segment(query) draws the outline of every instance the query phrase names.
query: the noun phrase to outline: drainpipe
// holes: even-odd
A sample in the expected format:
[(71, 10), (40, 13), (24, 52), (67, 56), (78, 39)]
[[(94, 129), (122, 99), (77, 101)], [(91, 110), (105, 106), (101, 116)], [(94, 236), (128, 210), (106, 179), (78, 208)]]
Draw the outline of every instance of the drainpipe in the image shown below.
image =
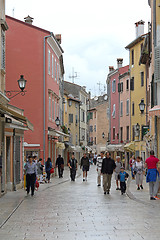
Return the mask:
[(50, 37), (52, 37), (52, 33), (50, 33), (50, 35), (44, 37), (44, 47), (43, 51), (44, 49), (43, 62), (43, 154), (44, 164), (45, 162), (45, 149), (46, 145), (45, 136), (45, 126), (46, 122), (45, 115), (46, 109), (45, 105), (46, 103), (45, 99), (46, 95), (46, 90), (45, 86), (46, 82), (45, 75), (46, 74), (45, 71), (45, 55), (46, 39)]
[(14, 174), (13, 185), (13, 190), (16, 191), (16, 144), (15, 131), (15, 127), (13, 130), (13, 168), (14, 168), (13, 170)]

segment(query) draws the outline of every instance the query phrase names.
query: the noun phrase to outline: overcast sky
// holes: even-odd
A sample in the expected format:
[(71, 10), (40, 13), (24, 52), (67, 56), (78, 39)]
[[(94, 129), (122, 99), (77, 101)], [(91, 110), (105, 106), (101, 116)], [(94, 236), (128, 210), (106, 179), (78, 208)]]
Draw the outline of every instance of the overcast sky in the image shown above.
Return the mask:
[(145, 21), (145, 33), (147, 32), (148, 26), (148, 21), (150, 21), (150, 8), (148, 4), (148, 0), (97, 0), (48, 0), (6, 0), (6, 14), (23, 21), (25, 17), (29, 15), (34, 18), (33, 25), (43, 28), (52, 32), (55, 34), (62, 33), (62, 43), (61, 45), (64, 51), (65, 81), (71, 81), (72, 69), (78, 74), (78, 78), (75, 79), (75, 83), (86, 86), (88, 91), (92, 91), (92, 96), (100, 94), (98, 82), (100, 82), (101, 93), (104, 89), (104, 86), (108, 72), (109, 66), (117, 67), (116, 58), (124, 58), (123, 66), (129, 64), (129, 54), (125, 47), (129, 43), (135, 39), (135, 27), (134, 23), (142, 19)]

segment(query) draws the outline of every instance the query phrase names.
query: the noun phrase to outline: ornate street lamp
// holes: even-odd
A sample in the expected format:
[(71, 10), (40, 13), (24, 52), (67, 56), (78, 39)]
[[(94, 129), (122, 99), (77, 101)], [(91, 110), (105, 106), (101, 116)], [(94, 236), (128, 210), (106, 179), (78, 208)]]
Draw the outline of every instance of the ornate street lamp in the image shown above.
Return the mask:
[(24, 79), (24, 75), (20, 75), (20, 79), (18, 80), (17, 80), (19, 88), (20, 88), (20, 91), (11, 90), (5, 91), (6, 95), (9, 99), (11, 99), (18, 95), (18, 94), (22, 94), (20, 95), (24, 96), (26, 91), (24, 91), (26, 84), (27, 80)]
[(58, 117), (57, 117), (55, 121), (55, 122), (58, 128), (59, 124), (60, 126), (60, 121)]
[(139, 108), (141, 112), (141, 114), (144, 113), (145, 108), (145, 104), (143, 99), (141, 99), (141, 102), (139, 104)]

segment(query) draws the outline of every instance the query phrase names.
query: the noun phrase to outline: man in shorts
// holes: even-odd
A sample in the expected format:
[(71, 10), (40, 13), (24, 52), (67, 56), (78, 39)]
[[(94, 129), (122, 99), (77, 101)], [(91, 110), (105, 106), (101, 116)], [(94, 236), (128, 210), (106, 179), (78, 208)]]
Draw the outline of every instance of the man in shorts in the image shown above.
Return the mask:
[(118, 178), (118, 174), (119, 174), (121, 170), (122, 164), (120, 161), (120, 156), (116, 156), (116, 163), (115, 161), (116, 167), (114, 171), (115, 171), (116, 188), (116, 190), (120, 190), (120, 180)]
[(81, 165), (83, 173), (83, 181), (87, 181), (87, 173), (89, 170), (89, 159), (86, 154), (85, 152), (83, 156), (81, 159)]

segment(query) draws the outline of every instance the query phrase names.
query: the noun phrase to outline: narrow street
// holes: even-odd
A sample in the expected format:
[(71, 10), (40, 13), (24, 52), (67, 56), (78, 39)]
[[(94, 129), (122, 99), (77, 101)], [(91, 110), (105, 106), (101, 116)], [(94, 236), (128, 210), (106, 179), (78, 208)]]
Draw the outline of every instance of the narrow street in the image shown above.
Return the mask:
[[(130, 199), (127, 195), (121, 195), (120, 192), (115, 190), (115, 186), (114, 175), (112, 178), (112, 187), (110, 195), (103, 195), (103, 188), (98, 188), (96, 184), (96, 170), (95, 166), (91, 166), (87, 182), (82, 182), (82, 175), (80, 175), (74, 183), (68, 180), (69, 171), (65, 169), (65, 176), (63, 183), (59, 184), (58, 181), (63, 181), (57, 177), (56, 178), (57, 184), (53, 184), (54, 180), (52, 178), (52, 183), (41, 186), (33, 198), (31, 196), (25, 197), (17, 209), (0, 229), (0, 239), (5, 240), (12, 240), (16, 239), (20, 240), (24, 239), (29, 240), (49, 240), (53, 239), (68, 240), (81, 240), (85, 239), (100, 240), (106, 239), (117, 240), (135, 240), (143, 239), (147, 240), (151, 239), (154, 240), (159, 239), (160, 233), (159, 227), (160, 223), (160, 201), (150, 201), (147, 192), (148, 198), (145, 203)], [(139, 194), (143, 195), (142, 190)], [(136, 192), (136, 198), (138, 195)]]

